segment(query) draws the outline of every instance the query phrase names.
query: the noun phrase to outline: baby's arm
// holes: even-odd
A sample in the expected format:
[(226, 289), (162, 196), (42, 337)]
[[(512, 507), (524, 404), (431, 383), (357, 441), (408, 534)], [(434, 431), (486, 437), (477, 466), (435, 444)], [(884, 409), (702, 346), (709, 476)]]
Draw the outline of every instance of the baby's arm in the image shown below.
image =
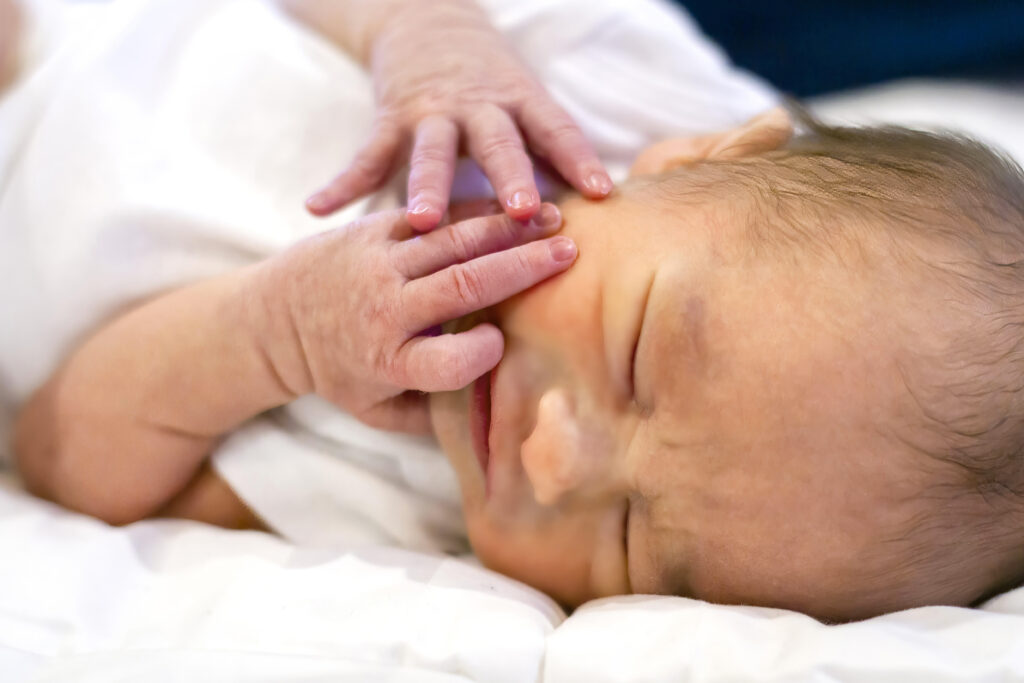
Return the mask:
[(163, 507), (193, 479), (218, 438), (252, 416), (296, 397), (275, 375), (259, 342), (260, 301), (254, 295), (258, 268), (251, 267), (156, 298), (116, 320), (85, 342), (24, 407), (16, 425), (15, 448), (19, 467), (30, 491), (113, 523), (123, 523), (151, 515)]
[[(502, 216), (466, 220), (412, 240), (402, 212), (385, 212), (313, 237), (263, 262), (159, 297), (116, 319), (85, 342), (26, 404), (15, 425), (15, 456), (28, 488), (40, 495), (113, 523), (125, 523), (156, 514), (193, 517), (235, 526), (212, 512), (225, 500), (223, 487), (204, 464), (219, 438), (258, 413), (314, 392), (368, 423), (389, 428), (428, 429), (425, 397), (416, 391), (456, 390), (493, 368), (503, 353), (502, 333), (487, 323), (453, 335), (422, 335), (430, 327), (501, 301), (570, 266), (576, 251), (570, 240), (560, 237), (538, 240), (561, 227), (557, 208), (546, 204), (537, 221), (524, 225)], [(238, 511), (228, 500), (227, 518)]]

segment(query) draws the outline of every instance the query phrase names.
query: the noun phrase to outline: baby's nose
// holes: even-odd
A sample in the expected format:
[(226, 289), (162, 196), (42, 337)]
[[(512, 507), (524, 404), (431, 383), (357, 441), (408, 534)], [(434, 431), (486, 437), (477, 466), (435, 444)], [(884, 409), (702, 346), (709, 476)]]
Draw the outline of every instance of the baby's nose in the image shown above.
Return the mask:
[(601, 481), (608, 469), (608, 458), (601, 445), (601, 439), (591, 431), (584, 428), (569, 394), (564, 389), (550, 389), (542, 396), (538, 404), (537, 421), (533, 431), (522, 445), (521, 456), (524, 468), (534, 490), (535, 501), (543, 505), (553, 504), (566, 494), (584, 491)]

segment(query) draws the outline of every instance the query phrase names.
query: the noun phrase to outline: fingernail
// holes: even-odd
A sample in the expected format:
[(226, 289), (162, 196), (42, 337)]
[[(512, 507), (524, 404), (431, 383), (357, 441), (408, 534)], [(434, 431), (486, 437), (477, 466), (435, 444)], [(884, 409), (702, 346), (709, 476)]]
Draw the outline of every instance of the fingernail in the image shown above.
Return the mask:
[(584, 182), (585, 187), (592, 192), (603, 196), (609, 194), (613, 188), (613, 184), (609, 176), (603, 173), (592, 173)]
[(544, 233), (550, 233), (554, 232), (561, 227), (562, 217), (560, 212), (556, 205), (545, 203), (540, 206), (538, 214), (533, 218)]
[(549, 244), (550, 252), (555, 261), (559, 262), (572, 261), (576, 256), (577, 252), (577, 248), (574, 242), (570, 238), (564, 237), (558, 237), (551, 240)]
[(410, 210), (409, 208), (409, 213), (417, 216), (421, 216), (431, 211), (430, 207), (427, 203), (417, 202)]
[(323, 210), (327, 204), (327, 198), (323, 193), (319, 192), (308, 197), (305, 202), (307, 207), (313, 210)]
[(514, 210), (521, 210), (527, 208), (532, 202), (532, 198), (530, 193), (526, 191), (521, 190), (514, 193), (507, 202), (509, 207)]

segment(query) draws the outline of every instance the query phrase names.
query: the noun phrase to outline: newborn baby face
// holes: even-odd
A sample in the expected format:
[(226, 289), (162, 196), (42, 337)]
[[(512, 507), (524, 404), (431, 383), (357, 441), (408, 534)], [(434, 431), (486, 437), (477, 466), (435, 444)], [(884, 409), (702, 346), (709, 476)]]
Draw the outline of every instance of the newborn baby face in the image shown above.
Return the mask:
[[(570, 270), (482, 315), (504, 331), (505, 357), (494, 371), (464, 390), (431, 397), (434, 428), (458, 475), (471, 542), (484, 564), (541, 589), (570, 606), (597, 597), (628, 593), (676, 594), (712, 601), (788, 607), (824, 617), (878, 608), (862, 591), (866, 555), (904, 520), (922, 483), (906, 459), (877, 426), (896, 410), (899, 374), (887, 345), (894, 335), (879, 312), (887, 298), (841, 269), (797, 267), (759, 257), (747, 242), (744, 220), (726, 202), (673, 202), (640, 180), (600, 204), (573, 199), (563, 203), (564, 233), (578, 242), (579, 259)], [(462, 329), (480, 320), (460, 321)]]

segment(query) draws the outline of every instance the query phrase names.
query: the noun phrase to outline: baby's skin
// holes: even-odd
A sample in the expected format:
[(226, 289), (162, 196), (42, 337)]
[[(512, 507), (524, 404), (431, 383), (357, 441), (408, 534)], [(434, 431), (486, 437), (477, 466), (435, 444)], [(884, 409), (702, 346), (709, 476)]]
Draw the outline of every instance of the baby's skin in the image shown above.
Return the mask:
[[(559, 204), (565, 218), (563, 233), (579, 244), (579, 260), (570, 270), (451, 329), (487, 320), (503, 330), (506, 350), (498, 367), (470, 388), (431, 396), (432, 417), (436, 435), (458, 474), (471, 543), (484, 563), (574, 605), (593, 598), (633, 592), (683, 595), (718, 602), (785, 607), (828, 618), (848, 618), (879, 612), (876, 596), (852, 590), (851, 572), (864, 565), (864, 552), (909, 514), (924, 483), (912, 460), (874, 455), (895, 450), (869, 426), (890, 412), (903, 391), (882, 340), (896, 336), (882, 329), (878, 303), (888, 298), (840, 267), (788, 268), (776, 260), (752, 258), (744, 210), (712, 198), (682, 201), (659, 187), (659, 176), (637, 176), (600, 204), (573, 198)], [(642, 154), (636, 170), (666, 171), (676, 166), (699, 181), (702, 162), (766, 152), (784, 142), (790, 132), (784, 115), (774, 111), (729, 134), (666, 142)]]
[[(267, 260), (156, 298), (113, 320), (84, 342), (23, 407), (16, 424), (15, 453), (27, 485), (39, 494), (116, 524), (168, 513), (233, 526), (252, 519), (204, 463), (222, 437), (253, 416), (313, 392), (371, 425), (414, 432), (430, 431), (427, 393), (459, 390), (495, 366), (504, 354), (505, 332), (486, 320), (441, 334), (431, 329), (501, 302), (568, 268), (576, 257), (575, 242), (556, 233), (563, 222), (558, 208), (548, 203), (525, 225), (505, 215), (469, 218), (422, 235), (411, 229), (402, 210), (377, 214), (308, 239)], [(779, 118), (768, 117), (722, 139), (779, 129)], [(784, 139), (774, 132), (771, 145)]]
[[(252, 517), (232, 514), (236, 506), (214, 504), (227, 491), (200, 465), (215, 439), (255, 413), (314, 390), (375, 427), (409, 431), (429, 430), (425, 392), (461, 387), (493, 367), (502, 356), (501, 332), (487, 323), (457, 335), (435, 335), (438, 324), (508, 297), (569, 266), (576, 247), (566, 238), (528, 243), (554, 233), (561, 222), (556, 208), (540, 204), (526, 142), (587, 197), (600, 199), (611, 191), (611, 181), (578, 127), (537, 81), (472, 0), (380, 0), (278, 0), (282, 10), (330, 40), (372, 72), (378, 107), (373, 133), (347, 169), (306, 203), (314, 214), (325, 216), (383, 185), (409, 161), (407, 210), (370, 217), (296, 246), (283, 261), (236, 273), (162, 297), (110, 324), (87, 342), (25, 408), (18, 446), (27, 477), (39, 491), (116, 522), (155, 512), (186, 515), (224, 510), (220, 523), (250, 524)], [(506, 217), (458, 222), (420, 240), (407, 239), (443, 224), (459, 145), (479, 162), (492, 184)], [(116, 431), (130, 443), (148, 443), (146, 467), (170, 483), (170, 487), (141, 482), (115, 458), (94, 460), (95, 452), (123, 445), (111, 431), (98, 438), (91, 428), (125, 421)], [(108, 398), (79, 395), (73, 388), (86, 376), (106, 388)], [(120, 471), (131, 485), (112, 496), (100, 491), (121, 482)], [(53, 420), (62, 432), (44, 439), (41, 427)], [(243, 401), (222, 379), (250, 389)], [(210, 405), (196, 404), (190, 394), (201, 391)], [(13, 0), (1, 0), (0, 11), (14, 13)], [(289, 338), (303, 348), (285, 351), (281, 342)], [(312, 290), (329, 292), (331, 298), (311, 299)], [(62, 412), (71, 406), (78, 417), (68, 422)], [(144, 392), (147, 385), (165, 395), (157, 399)], [(256, 364), (272, 370), (271, 376), (252, 371)], [(191, 368), (189, 382), (180, 381), (183, 367)], [(451, 207), (451, 215), (466, 215), (465, 207)], [(143, 396), (126, 385), (136, 380)], [(69, 489), (59, 482), (77, 479)]]
[(429, 431), (426, 392), (458, 389), (496, 365), (503, 352), (502, 332), (487, 322), (455, 334), (432, 334), (440, 324), (497, 303), (568, 267), (577, 255), (573, 241), (554, 234), (562, 221), (554, 205), (546, 205), (525, 225), (505, 215), (471, 218), (418, 236), (407, 223), (403, 209), (380, 213), (307, 239), (265, 261), (159, 297), (114, 320), (88, 339), (27, 403), (15, 424), (15, 452), (22, 474), (31, 490), (73, 508), (118, 524), (178, 509), (183, 516), (205, 518), (202, 510), (181, 509), (174, 500), (186, 491), (220, 438), (251, 417), (313, 392), (370, 425), (413, 432)]
[[(638, 156), (634, 180), (600, 203), (608, 189), (571, 122), (532, 131), (565, 178), (583, 192), (555, 205), (540, 205), (508, 107), (522, 113), (522, 103), (448, 101), (439, 111), (386, 93), (381, 98), (383, 123), (352, 167), (308, 203), (324, 215), (377, 186), (411, 152), (410, 206), (327, 231), (260, 263), (146, 302), (104, 326), (82, 345), (25, 406), (16, 424), (15, 455), (30, 490), (116, 524), (153, 516), (180, 516), (228, 526), (259, 526), (259, 522), (206, 463), (222, 437), (263, 411), (313, 392), (373, 426), (417, 432), (433, 429), (458, 475), (471, 542), (484, 563), (574, 606), (595, 597), (633, 592), (680, 594), (720, 602), (773, 605), (841, 619), (876, 613), (889, 607), (849, 590), (848, 571), (883, 530), (905, 517), (923, 483), (901, 459), (867, 463), (861, 455), (877, 449), (865, 410), (885, 411), (895, 399), (892, 368), (865, 358), (884, 358), (868, 303), (885, 299), (842, 272), (788, 270), (769, 263), (750, 265), (741, 217), (726, 202), (690, 200), (684, 208), (658, 191), (660, 175), (681, 168), (699, 178), (702, 163), (762, 154), (784, 145), (792, 130), (787, 116), (775, 110), (731, 132), (663, 143)], [(473, 217), (435, 228), (446, 208), (458, 126), (494, 185), (506, 215)], [(286, 6), (365, 57), (367, 34), (391, 26), (392, 45), (402, 45), (398, 27), (369, 17), (353, 35), (332, 8), (349, 5), (296, 1)], [(458, 15), (470, 5), (454, 1), (437, 5)], [(517, 121), (525, 127), (554, 119), (538, 114)]]
[[(396, 413), (412, 431), (426, 428), (427, 412), (406, 405), (431, 391), (429, 419), (459, 479), (471, 542), (484, 563), (574, 606), (594, 597), (634, 592), (680, 594), (716, 601), (788, 607), (827, 617), (879, 610), (863, 594), (844, 606), (836, 602), (864, 547), (907, 512), (922, 484), (912, 464), (859, 457), (879, 449), (864, 411), (885, 411), (897, 395), (871, 318), (878, 295), (847, 274), (751, 264), (735, 208), (713, 201), (686, 204), (659, 194), (660, 175), (679, 166), (697, 178), (703, 162), (764, 153), (785, 143), (791, 131), (786, 115), (775, 110), (732, 132), (661, 144), (640, 155), (636, 177), (602, 203), (572, 195), (525, 226), (503, 215), (469, 219), (418, 237), (400, 211), (379, 214), (310, 239), (268, 260), (151, 301), (101, 329), (29, 402), (17, 423), (16, 450), (21, 470), (33, 491), (118, 524), (149, 516), (182, 516), (236, 527), (259, 524), (205, 463), (220, 438), (257, 413), (313, 392), (370, 423), (393, 423)], [(438, 340), (493, 335), (496, 358), (445, 357)], [(384, 316), (393, 334), (377, 337), (368, 321)], [(457, 317), (440, 337), (417, 333)], [(515, 285), (503, 289), (478, 284), (487, 275)]]

